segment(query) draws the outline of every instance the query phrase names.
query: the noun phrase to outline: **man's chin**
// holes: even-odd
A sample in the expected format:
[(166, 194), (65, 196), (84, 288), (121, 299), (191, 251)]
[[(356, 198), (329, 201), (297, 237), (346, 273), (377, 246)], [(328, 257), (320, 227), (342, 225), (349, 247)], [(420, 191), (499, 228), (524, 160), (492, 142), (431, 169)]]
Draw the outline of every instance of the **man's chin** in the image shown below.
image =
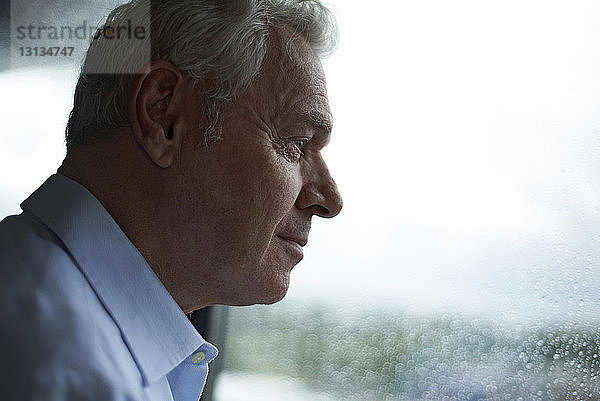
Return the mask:
[(224, 304), (232, 306), (248, 306), (258, 304), (268, 305), (276, 303), (282, 300), (288, 292), (290, 282), (289, 273), (284, 275), (277, 280), (266, 283), (262, 283), (264, 285), (259, 285), (260, 283), (252, 283), (252, 288), (246, 288), (243, 292), (233, 296), (229, 302), (225, 302)]
[(257, 302), (257, 304), (268, 305), (274, 304), (280, 301), (284, 298), (287, 293), (287, 291), (286, 291), (281, 294), (281, 295), (266, 299), (260, 302)]

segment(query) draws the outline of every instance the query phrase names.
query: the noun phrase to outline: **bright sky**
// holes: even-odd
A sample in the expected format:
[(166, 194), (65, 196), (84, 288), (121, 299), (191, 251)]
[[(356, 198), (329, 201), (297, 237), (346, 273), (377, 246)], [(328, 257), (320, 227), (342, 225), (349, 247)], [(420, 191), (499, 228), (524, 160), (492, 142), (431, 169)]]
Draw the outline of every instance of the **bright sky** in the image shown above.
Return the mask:
[[(346, 201), (344, 211), (335, 220), (315, 222), (304, 261), (294, 269), (290, 299), (323, 299), (367, 305), (382, 304), (412, 310), (443, 310), (493, 314), (508, 319), (526, 315), (588, 319), (600, 312), (600, 251), (600, 67), (600, 3), (593, 1), (478, 0), (374, 1), (339, 0), (333, 3), (342, 30), (338, 52), (325, 64), (335, 122), (334, 134), (326, 156)], [(62, 138), (72, 96), (73, 72), (35, 70), (0, 73), (2, 130), (0, 214), (16, 213), (19, 202), (57, 168), (64, 153)]]

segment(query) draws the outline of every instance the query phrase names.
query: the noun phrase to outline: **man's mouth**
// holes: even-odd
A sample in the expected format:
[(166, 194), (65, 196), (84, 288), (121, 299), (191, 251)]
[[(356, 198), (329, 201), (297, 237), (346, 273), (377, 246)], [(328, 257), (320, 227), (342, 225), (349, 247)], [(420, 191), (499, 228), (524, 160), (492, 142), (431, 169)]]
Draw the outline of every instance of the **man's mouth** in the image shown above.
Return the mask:
[(307, 236), (303, 237), (299, 236), (288, 235), (276, 234), (275, 235), (285, 240), (293, 242), (297, 244), (301, 247), (303, 247), (307, 244), (308, 240)]
[(307, 242), (307, 238), (296, 237), (279, 235), (280, 234), (275, 234), (274, 237), (277, 237), (285, 243), (292, 249), (294, 253), (297, 253), (301, 260), (303, 256), (303, 247)]

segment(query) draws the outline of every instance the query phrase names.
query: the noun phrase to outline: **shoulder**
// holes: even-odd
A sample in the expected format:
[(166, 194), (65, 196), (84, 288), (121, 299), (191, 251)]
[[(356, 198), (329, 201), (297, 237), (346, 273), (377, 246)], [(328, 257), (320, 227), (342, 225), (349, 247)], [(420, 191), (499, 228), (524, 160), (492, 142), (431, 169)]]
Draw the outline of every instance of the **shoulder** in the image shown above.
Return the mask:
[(0, 222), (0, 275), (0, 285), (3, 291), (0, 296), (9, 296), (14, 299), (30, 293), (32, 288), (37, 288), (43, 286), (45, 281), (49, 276), (57, 274), (59, 269), (66, 270), (72, 270), (73, 262), (65, 250), (59, 238), (33, 215), (25, 212), (16, 216), (9, 216)]
[[(13, 327), (22, 329), (21, 334), (24, 338), (39, 336), (47, 336), (40, 330), (45, 328), (44, 332), (55, 330), (66, 330), (84, 318), (93, 291), (58, 237), (32, 215), (24, 213), (17, 216), (10, 216), (0, 223), (0, 301), (3, 307), (0, 311), (1, 322), (10, 322)], [(7, 335), (7, 325), (2, 325), (0, 335)]]
[(50, 366), (44, 376), (30, 371), (20, 375), (17, 382), (4, 377), (0, 379), (0, 384), (4, 392), (3, 401), (46, 401), (50, 400), (71, 401), (145, 401), (145, 397), (142, 391), (127, 386), (116, 377), (98, 369), (92, 370), (88, 369), (84, 370), (61, 366), (62, 371), (58, 371)]
[(8, 390), (14, 400), (142, 400), (141, 376), (127, 347), (122, 340), (120, 331), (59, 239), (33, 216), (25, 214), (11, 216), (0, 222), (0, 329), (0, 388)]

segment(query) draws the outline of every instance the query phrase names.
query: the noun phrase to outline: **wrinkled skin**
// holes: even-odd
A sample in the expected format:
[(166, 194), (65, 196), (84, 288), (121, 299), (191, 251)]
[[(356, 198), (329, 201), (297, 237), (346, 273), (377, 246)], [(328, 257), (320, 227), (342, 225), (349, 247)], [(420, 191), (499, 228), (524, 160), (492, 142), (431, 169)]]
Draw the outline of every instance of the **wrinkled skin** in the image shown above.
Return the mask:
[[(307, 242), (312, 216), (332, 217), (338, 214), (342, 206), (341, 197), (321, 155), (322, 148), (328, 143), (332, 122), (321, 63), (306, 43), (297, 38), (287, 52), (281, 50), (282, 42), (291, 39), (285, 34), (271, 42), (261, 77), (239, 97), (233, 108), (223, 118), (222, 141), (212, 145), (207, 153), (190, 152), (182, 162), (189, 167), (188, 174), (182, 178), (182, 187), (188, 189), (190, 203), (182, 211), (182, 218), (190, 222), (190, 230), (199, 234), (194, 240), (202, 244), (198, 249), (197, 259), (208, 258), (203, 249), (213, 249), (212, 274), (217, 278), (224, 302), (236, 304), (271, 303), (280, 300), (288, 290), (290, 271), (302, 258), (302, 247)], [(201, 216), (196, 222), (191, 216)], [(198, 109), (192, 106), (189, 113)]]
[(202, 145), (206, 125), (205, 106), (188, 76), (169, 62), (157, 60), (136, 77), (129, 92), (128, 105), (131, 125), (108, 135), (106, 140), (70, 150), (59, 171), (86, 186), (102, 203), (142, 255), (184, 312), (189, 312), (211, 304), (245, 305), (277, 302), (287, 293), (292, 268), (303, 258), (302, 247), (307, 243), (312, 216), (333, 217), (341, 211), (341, 197), (320, 153), (329, 140), (332, 122), (321, 63), (304, 40), (293, 36), (285, 29), (272, 29), (266, 56), (258, 78), (223, 111), (220, 119), (222, 126), (221, 139), (207, 147)]

